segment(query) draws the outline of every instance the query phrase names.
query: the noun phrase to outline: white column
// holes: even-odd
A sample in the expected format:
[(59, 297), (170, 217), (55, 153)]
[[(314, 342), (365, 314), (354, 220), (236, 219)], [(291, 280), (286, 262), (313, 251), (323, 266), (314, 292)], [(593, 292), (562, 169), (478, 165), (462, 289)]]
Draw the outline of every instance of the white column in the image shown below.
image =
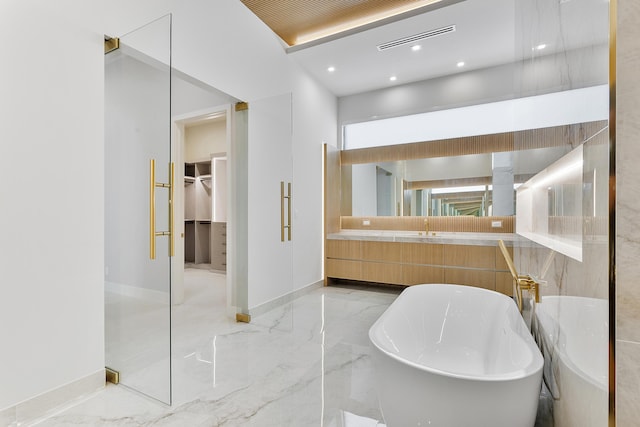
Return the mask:
[(513, 162), (513, 152), (492, 153), (492, 184), (493, 216), (507, 216), (514, 215), (514, 185)]

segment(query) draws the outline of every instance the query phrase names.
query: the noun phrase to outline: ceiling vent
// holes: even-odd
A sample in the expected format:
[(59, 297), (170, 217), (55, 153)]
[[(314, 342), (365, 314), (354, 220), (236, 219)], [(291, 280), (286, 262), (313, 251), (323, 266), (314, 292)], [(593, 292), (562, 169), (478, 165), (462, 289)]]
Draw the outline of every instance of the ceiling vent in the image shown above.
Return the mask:
[(430, 38), (454, 32), (457, 30), (454, 24), (450, 26), (444, 27), (437, 29), (431, 30), (421, 33), (399, 39), (381, 44), (376, 47), (380, 51), (384, 51), (389, 49), (414, 43)]

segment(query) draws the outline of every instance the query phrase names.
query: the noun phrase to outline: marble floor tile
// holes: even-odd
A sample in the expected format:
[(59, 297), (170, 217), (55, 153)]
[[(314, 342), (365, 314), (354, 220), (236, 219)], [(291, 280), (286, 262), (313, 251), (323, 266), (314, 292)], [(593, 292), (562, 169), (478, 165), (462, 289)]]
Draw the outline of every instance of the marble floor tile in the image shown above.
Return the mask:
[[(367, 332), (369, 328), (398, 295), (401, 289), (351, 286), (334, 286), (316, 289), (303, 296), (252, 319), (250, 324), (237, 323), (225, 315), (226, 288), (224, 275), (189, 268), (185, 273), (186, 290), (184, 303), (172, 309), (172, 360), (173, 405), (169, 407), (122, 386), (110, 386), (36, 424), (44, 427), (65, 426), (303, 426), (362, 427), (382, 425), (372, 378), (373, 369)], [(152, 366), (141, 368), (141, 360), (134, 360), (134, 364), (141, 381), (153, 382), (153, 378), (144, 378), (145, 371), (153, 372)], [(146, 303), (140, 313), (128, 306), (127, 313), (154, 318), (153, 308)], [(149, 358), (164, 364), (161, 353)], [(148, 322), (140, 320), (141, 329)]]

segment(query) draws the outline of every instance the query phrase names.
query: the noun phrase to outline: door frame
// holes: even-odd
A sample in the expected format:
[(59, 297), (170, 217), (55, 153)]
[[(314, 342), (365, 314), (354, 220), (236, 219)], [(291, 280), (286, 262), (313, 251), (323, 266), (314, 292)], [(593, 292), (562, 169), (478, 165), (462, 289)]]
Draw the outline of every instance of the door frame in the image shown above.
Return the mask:
[[(175, 116), (171, 118), (172, 146), (172, 157), (177, 166), (176, 171), (175, 182), (184, 183), (184, 168), (185, 126), (192, 123), (196, 123), (211, 115), (225, 113), (225, 122), (226, 140), (225, 145), (227, 160), (227, 192), (228, 196), (227, 213), (227, 249), (226, 294), (227, 295), (226, 312), (229, 317), (235, 317), (236, 310), (234, 306), (232, 297), (233, 271), (229, 266), (233, 265), (234, 231), (234, 206), (229, 197), (234, 189), (233, 174), (233, 153), (232, 149), (233, 107), (232, 103), (210, 107)], [(172, 259), (172, 299), (173, 305), (180, 305), (184, 300), (184, 272), (185, 268), (184, 257), (184, 200), (185, 194), (183, 185), (177, 185), (174, 191), (174, 202), (176, 206), (174, 217), (176, 238), (179, 239), (175, 247), (175, 255)]]

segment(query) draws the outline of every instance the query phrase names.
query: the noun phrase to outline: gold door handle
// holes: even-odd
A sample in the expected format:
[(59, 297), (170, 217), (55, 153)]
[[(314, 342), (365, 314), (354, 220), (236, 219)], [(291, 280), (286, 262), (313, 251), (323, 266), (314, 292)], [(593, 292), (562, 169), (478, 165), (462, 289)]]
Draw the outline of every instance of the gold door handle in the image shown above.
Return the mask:
[[(285, 229), (287, 229), (287, 237), (288, 241), (291, 241), (292, 230), (291, 215), (292, 207), (291, 203), (292, 199), (292, 185), (289, 181), (287, 188), (287, 192), (285, 196), (285, 182), (281, 180), (281, 241), (284, 242), (285, 240)], [(285, 200), (287, 200), (287, 222), (285, 225)]]
[[(156, 237), (161, 236), (169, 236), (169, 256), (173, 257), (175, 252), (174, 237), (174, 202), (175, 165), (172, 161), (169, 166), (169, 183), (162, 183), (156, 182), (155, 173), (155, 159), (150, 159), (150, 181), (149, 192), (150, 198), (149, 202), (150, 206), (149, 212), (150, 212), (149, 224), (150, 238), (150, 251), (149, 255), (152, 260), (156, 259)], [(167, 188), (169, 191), (168, 199), (169, 207), (169, 231), (156, 231), (155, 195), (155, 191), (156, 187), (161, 188)]]
[(292, 241), (292, 184), (290, 181), (288, 184), (288, 190), (286, 198), (288, 202), (288, 219), (286, 229), (287, 227), (288, 233), (288, 241)]

